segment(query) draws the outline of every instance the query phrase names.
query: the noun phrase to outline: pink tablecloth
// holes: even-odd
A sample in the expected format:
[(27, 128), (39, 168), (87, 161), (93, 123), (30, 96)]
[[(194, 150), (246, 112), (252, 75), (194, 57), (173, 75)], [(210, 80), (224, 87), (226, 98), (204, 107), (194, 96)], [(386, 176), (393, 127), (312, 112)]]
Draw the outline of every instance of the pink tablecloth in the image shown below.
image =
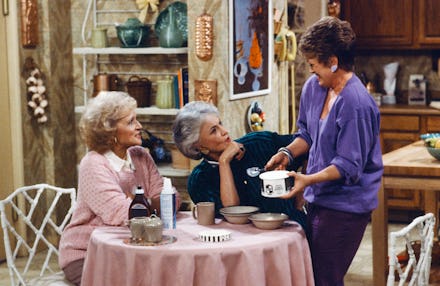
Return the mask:
[[(243, 225), (232, 224), (216, 219), (216, 225), (210, 226), (199, 226), (188, 212), (178, 213), (177, 229), (164, 231), (165, 235), (175, 236), (178, 240), (170, 244), (154, 246), (136, 246), (125, 244), (124, 240), (131, 236), (128, 228), (105, 227), (96, 229), (93, 233), (90, 240), (82, 280), (82, 286), (117, 285), (156, 285), (160, 286), (175, 285), (245, 286), (274, 285), (278, 286), (301, 285), (314, 285), (311, 260), (307, 242), (303, 229), (297, 224), (292, 222), (280, 229), (274, 230), (261, 230), (254, 227), (251, 223)], [(198, 241), (198, 232), (210, 229), (223, 229), (231, 231), (231, 240), (219, 243), (205, 242)]]

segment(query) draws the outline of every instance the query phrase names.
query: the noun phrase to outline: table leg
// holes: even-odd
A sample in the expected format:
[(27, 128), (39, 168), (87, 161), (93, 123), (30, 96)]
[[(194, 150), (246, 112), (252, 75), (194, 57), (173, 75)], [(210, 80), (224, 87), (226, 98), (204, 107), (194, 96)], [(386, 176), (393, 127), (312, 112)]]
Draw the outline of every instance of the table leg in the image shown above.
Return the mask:
[(377, 286), (386, 285), (386, 268), (388, 264), (388, 212), (387, 199), (386, 192), (384, 188), (383, 177), (382, 182), (378, 194), (378, 205), (377, 209), (373, 211), (372, 218), (372, 239), (373, 261), (373, 285)]
[(425, 200), (424, 205), (424, 209), (425, 213), (433, 213), (436, 219), (434, 230), (436, 232), (435, 236), (439, 235), (437, 233), (439, 221), (438, 208), (438, 195), (437, 197), (438, 192), (436, 191), (435, 191), (428, 190), (424, 192), (424, 198)]

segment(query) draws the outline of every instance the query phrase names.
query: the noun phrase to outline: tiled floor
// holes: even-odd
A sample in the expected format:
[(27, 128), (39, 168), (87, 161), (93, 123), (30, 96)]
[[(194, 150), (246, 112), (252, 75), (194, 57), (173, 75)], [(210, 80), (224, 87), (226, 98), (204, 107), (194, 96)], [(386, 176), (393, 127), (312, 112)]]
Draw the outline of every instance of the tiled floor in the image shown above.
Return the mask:
[[(371, 224), (369, 224), (367, 228), (359, 249), (346, 276), (345, 281), (345, 286), (369, 286), (373, 285), (372, 280), (372, 255), (371, 232)], [(0, 285), (8, 285), (10, 284), (8, 271), (6, 263), (2, 263), (0, 266)], [(403, 227), (403, 224), (389, 224), (389, 231), (394, 231), (399, 229)]]

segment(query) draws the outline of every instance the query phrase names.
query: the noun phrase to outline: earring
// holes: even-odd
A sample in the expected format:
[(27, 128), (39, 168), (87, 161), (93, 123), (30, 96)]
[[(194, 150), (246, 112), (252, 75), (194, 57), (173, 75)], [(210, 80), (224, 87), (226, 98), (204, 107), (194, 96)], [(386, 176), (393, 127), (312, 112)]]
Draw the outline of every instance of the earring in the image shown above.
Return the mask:
[(338, 65), (334, 64), (336, 65), (332, 65), (330, 68), (331, 72), (334, 73), (335, 73), (338, 68)]
[(201, 153), (205, 155), (208, 155), (210, 151), (209, 149), (202, 147), (201, 146), (200, 151)]

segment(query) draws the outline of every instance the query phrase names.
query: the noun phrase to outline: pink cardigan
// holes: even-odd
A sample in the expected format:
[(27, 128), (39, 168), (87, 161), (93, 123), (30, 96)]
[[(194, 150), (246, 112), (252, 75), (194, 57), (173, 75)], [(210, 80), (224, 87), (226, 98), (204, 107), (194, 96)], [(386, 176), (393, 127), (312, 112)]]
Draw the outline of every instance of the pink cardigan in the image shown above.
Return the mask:
[[(145, 149), (139, 146), (128, 148), (132, 162), (136, 169), (134, 172), (124, 168), (119, 172), (114, 170), (105, 156), (94, 151), (90, 151), (81, 161), (79, 169), (79, 174), (78, 197), (76, 208), (70, 222), (65, 229), (61, 237), (59, 248), (59, 264), (62, 269), (70, 263), (76, 260), (85, 258), (88, 243), (92, 232), (96, 227), (105, 225), (120, 226), (128, 219), (128, 210), (131, 200), (127, 195), (132, 192), (137, 185), (142, 185), (144, 189), (146, 197), (151, 199), (159, 197), (162, 189), (163, 181), (151, 156)], [(176, 196), (177, 206), (180, 206), (180, 197), (177, 191)]]

